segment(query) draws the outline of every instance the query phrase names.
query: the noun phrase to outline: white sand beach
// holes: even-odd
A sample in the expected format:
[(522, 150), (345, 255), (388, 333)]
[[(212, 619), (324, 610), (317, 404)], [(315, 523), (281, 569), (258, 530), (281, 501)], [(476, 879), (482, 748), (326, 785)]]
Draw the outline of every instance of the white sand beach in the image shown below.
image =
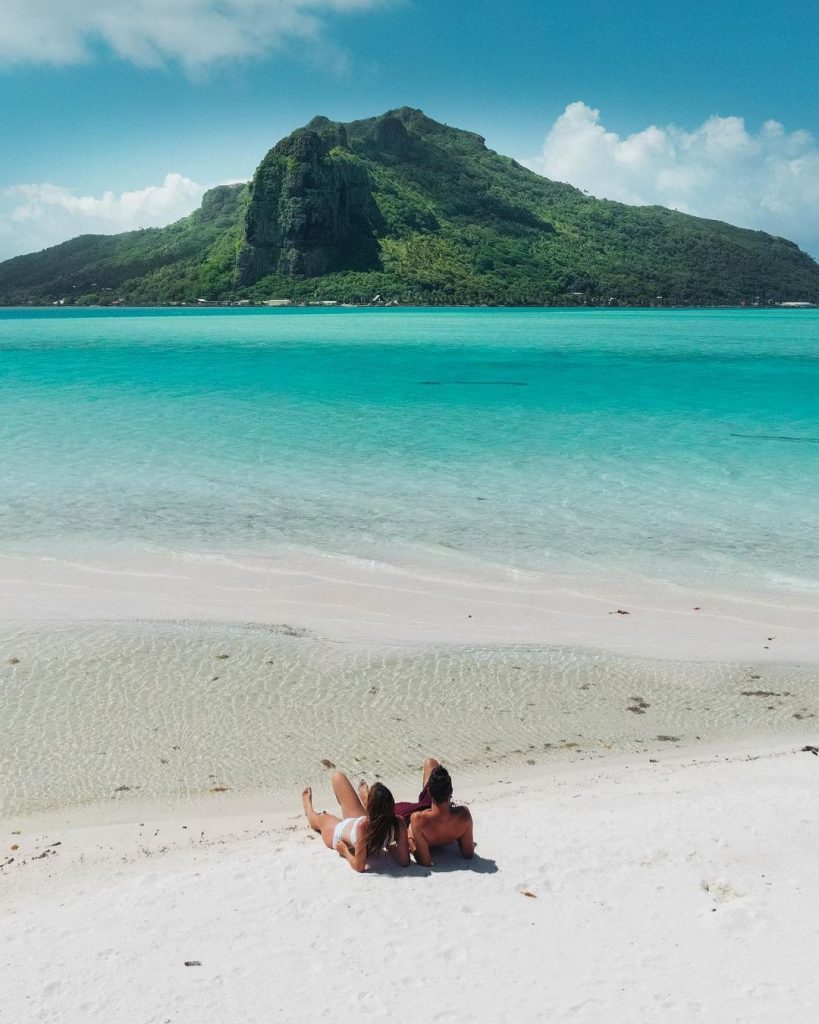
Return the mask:
[[(819, 937), (819, 878), (815, 870), (819, 758), (792, 743), (614, 759), (510, 778), (503, 773), (455, 792), (470, 803), (476, 821), (477, 857), (468, 863), (449, 850), (438, 856), (432, 870), (378, 865), (357, 876), (306, 829), (294, 792), (291, 811), (272, 813), (265, 798), (250, 808), (211, 800), (175, 817), (149, 815), (113, 824), (95, 824), (91, 815), (65, 811), (42, 820), (3, 820), (0, 901), (3, 1021), (128, 1024), (263, 1024), (341, 1015), (377, 1021), (635, 1022), (765, 1024), (808, 1018), (819, 1000), (815, 953)], [(330, 805), (327, 777), (313, 779), (317, 805)]]
[[(817, 744), (817, 611), (810, 593), (710, 594), (659, 584), (597, 584), (486, 570), (484, 578), (301, 555), (295, 562), (208, 560), (79, 563), (6, 557), (0, 562), (5, 720), (3, 816), (0, 820), (0, 914), (3, 992), (0, 1020), (122, 1024), (264, 1024), (340, 1014), (380, 1020), (557, 1022), (758, 1024), (799, 1019), (819, 1001), (815, 974), (819, 758), (801, 748)], [(459, 798), (470, 803), (476, 823), (477, 857), (465, 863), (454, 849), (439, 853), (432, 870), (376, 864), (358, 877), (306, 829), (298, 785), (312, 783), (317, 808), (333, 809), (325, 755), (347, 771), (380, 774), (401, 799), (415, 796), (414, 762), (428, 752), (450, 761)]]

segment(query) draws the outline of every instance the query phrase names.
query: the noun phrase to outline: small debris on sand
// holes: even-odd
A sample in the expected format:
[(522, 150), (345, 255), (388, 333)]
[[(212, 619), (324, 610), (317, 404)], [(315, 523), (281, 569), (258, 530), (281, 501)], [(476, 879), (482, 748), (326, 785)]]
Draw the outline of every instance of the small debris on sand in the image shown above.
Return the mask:
[(537, 895), (529, 890), (522, 890), (522, 895), (529, 898), (534, 898), (534, 899), (538, 898)]
[(296, 626), (286, 623), (275, 625), (271, 625), (270, 631), (277, 634), (285, 636), (303, 638), (310, 636), (310, 631), (303, 627)]
[(231, 655), (224, 653), (219, 654), (215, 655), (216, 660), (224, 660), (228, 659)]
[(806, 752), (811, 753), (819, 757), (819, 749), (815, 746), (811, 745), (807, 745), (801, 748), (801, 752)]
[(220, 793), (229, 791), (229, 787), (221, 785), (215, 786), (210, 788), (209, 792), (214, 793)]
[(787, 691), (779, 692), (763, 690), (748, 690), (746, 691), (741, 691), (741, 695), (746, 696), (763, 697), (767, 698), (774, 697), (788, 697), (792, 695)]
[(665, 734), (661, 734), (656, 737), (656, 741), (665, 742), (679, 742), (680, 737)]
[(11, 656), (13, 657), (8, 658), (8, 664), (13, 665), (19, 664), (20, 663), (20, 659), (15, 656)]
[(184, 962), (184, 966), (189, 967), (196, 967), (202, 965), (200, 961), (196, 960), (188, 960)]
[(328, 769), (335, 769), (336, 765), (330, 760), (326, 758), (321, 758), (321, 765)]

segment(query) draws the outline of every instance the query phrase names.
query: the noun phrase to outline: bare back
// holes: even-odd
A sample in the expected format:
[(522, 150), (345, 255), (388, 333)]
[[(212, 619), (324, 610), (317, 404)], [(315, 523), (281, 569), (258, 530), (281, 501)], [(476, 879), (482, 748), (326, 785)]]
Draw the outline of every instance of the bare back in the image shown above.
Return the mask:
[(432, 808), (415, 812), (410, 819), (409, 837), (410, 847), (417, 861), (428, 867), (431, 863), (430, 848), (458, 842), (461, 853), (466, 858), (472, 858), (474, 851), (473, 826), (471, 813), (467, 807), (433, 803)]

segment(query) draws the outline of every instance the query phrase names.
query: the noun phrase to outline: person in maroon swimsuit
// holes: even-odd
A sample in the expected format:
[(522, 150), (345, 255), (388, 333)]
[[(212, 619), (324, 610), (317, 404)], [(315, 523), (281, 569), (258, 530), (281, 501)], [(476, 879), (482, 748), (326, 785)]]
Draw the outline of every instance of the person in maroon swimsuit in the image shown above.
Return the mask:
[[(416, 803), (400, 802), (395, 805), (395, 815), (408, 822), (408, 837), (410, 850), (418, 863), (424, 866), (432, 866), (431, 848), (457, 842), (462, 855), (469, 860), (474, 854), (473, 820), (469, 808), (452, 804), (452, 782), (448, 771), (434, 757), (425, 759), (423, 770), (423, 787)], [(361, 783), (362, 788), (366, 791), (366, 783)]]

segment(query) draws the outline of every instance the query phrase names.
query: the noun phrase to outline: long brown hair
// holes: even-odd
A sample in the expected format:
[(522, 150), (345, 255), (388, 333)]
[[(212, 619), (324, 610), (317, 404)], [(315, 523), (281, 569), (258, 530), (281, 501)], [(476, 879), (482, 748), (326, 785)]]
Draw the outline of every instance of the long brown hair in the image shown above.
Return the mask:
[(366, 811), (367, 815), (366, 846), (367, 855), (372, 854), (382, 849), (387, 843), (389, 839), (397, 834), (398, 823), (395, 813), (395, 803), (394, 798), (390, 790), (380, 782), (376, 782), (369, 790)]

